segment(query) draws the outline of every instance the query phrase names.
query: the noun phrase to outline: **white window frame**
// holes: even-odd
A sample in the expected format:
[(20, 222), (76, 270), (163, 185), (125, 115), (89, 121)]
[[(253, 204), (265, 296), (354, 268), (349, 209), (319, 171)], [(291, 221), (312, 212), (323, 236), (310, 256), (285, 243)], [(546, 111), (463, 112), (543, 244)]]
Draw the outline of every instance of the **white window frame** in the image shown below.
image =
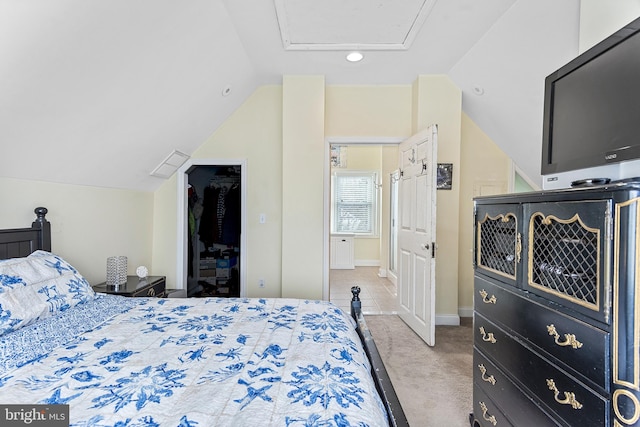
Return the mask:
[[(332, 213), (331, 218), (331, 233), (348, 233), (353, 234), (357, 237), (368, 237), (375, 238), (379, 237), (380, 231), (380, 223), (379, 219), (380, 205), (380, 186), (378, 182), (379, 171), (357, 170), (359, 171), (352, 170), (350, 171), (334, 171), (331, 176), (331, 185), (332, 189), (331, 204)], [(363, 232), (344, 230), (338, 230), (339, 208), (337, 186), (337, 180), (341, 177), (365, 177), (370, 180), (372, 187), (372, 199), (370, 211), (371, 221), (371, 232)]]

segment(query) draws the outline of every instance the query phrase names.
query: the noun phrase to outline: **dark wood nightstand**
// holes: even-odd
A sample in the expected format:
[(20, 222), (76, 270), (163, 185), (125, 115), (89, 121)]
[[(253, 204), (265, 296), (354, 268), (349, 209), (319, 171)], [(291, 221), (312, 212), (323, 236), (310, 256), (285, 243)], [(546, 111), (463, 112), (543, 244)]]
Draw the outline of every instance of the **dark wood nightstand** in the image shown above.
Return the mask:
[(104, 282), (97, 285), (93, 286), (94, 291), (96, 292), (120, 295), (130, 297), (164, 297), (166, 286), (166, 276), (149, 276), (141, 280), (138, 276), (128, 276), (126, 284), (116, 286), (112, 285), (108, 285)]

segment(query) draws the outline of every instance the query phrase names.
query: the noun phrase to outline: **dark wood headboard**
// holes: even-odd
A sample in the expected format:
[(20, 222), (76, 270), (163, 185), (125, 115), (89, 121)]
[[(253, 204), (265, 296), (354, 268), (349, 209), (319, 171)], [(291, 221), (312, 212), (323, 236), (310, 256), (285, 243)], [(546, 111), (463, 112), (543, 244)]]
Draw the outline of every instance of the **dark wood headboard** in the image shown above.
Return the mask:
[(49, 222), (45, 217), (48, 211), (45, 207), (39, 207), (34, 210), (36, 217), (30, 228), (8, 229), (0, 230), (0, 259), (14, 258), (27, 256), (33, 252), (40, 249), (42, 250), (51, 251), (51, 226)]

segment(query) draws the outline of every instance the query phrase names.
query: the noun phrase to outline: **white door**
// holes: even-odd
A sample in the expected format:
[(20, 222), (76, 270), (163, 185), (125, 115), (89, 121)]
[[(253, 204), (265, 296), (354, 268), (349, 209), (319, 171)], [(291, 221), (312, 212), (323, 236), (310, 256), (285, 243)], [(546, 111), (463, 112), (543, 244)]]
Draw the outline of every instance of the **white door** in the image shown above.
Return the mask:
[(398, 261), (397, 295), (399, 316), (430, 346), (435, 345), (435, 275), (436, 175), (437, 149), (437, 126), (433, 125), (402, 142), (399, 147), (399, 158), (401, 174), (398, 198), (399, 216), (397, 255)]

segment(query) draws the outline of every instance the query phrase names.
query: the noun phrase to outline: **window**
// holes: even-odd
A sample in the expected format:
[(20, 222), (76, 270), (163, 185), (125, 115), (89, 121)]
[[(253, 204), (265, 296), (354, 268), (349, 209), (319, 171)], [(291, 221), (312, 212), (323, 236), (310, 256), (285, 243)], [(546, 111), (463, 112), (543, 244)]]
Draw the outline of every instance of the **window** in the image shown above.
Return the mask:
[(332, 231), (338, 233), (353, 233), (368, 236), (378, 236), (378, 223), (377, 219), (378, 205), (377, 172), (358, 171), (356, 172), (335, 172), (333, 176), (333, 200)]

